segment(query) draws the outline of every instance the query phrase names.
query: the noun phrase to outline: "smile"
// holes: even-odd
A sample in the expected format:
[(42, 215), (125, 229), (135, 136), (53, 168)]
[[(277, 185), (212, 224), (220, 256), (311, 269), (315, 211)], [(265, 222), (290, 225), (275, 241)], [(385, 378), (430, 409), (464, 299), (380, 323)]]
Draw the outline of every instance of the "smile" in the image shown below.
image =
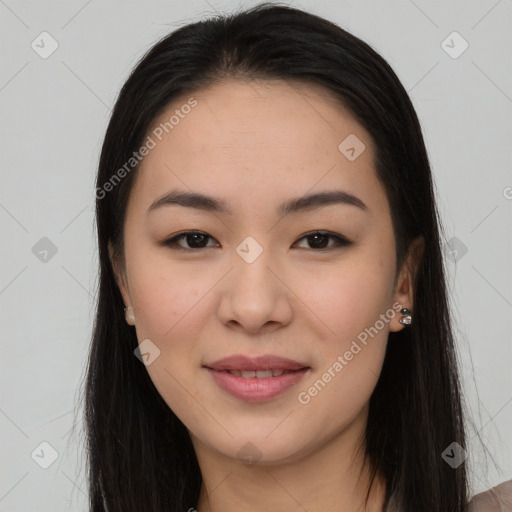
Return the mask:
[(292, 370), (274, 369), (270, 369), (268, 370), (259, 370), (255, 371), (247, 370), (243, 371), (239, 370), (224, 370), (229, 373), (238, 377), (249, 378), (253, 378), (255, 377), (260, 379), (265, 378), (277, 377), (285, 373), (288, 373)]
[(247, 370), (214, 370), (210, 368), (205, 368), (211, 376), (214, 383), (224, 392), (239, 400), (252, 403), (268, 401), (281, 395), (290, 388), (298, 383), (309, 372), (310, 368), (304, 368), (296, 370), (289, 370), (275, 369), (253, 371)]

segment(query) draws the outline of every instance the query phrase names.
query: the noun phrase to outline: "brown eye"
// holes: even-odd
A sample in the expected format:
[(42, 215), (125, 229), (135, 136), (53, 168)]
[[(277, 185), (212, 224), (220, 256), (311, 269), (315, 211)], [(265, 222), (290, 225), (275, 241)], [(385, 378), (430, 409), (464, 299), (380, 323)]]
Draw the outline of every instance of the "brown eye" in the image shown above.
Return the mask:
[[(208, 245), (208, 240), (215, 240), (211, 236), (205, 233), (197, 231), (188, 231), (176, 235), (169, 239), (165, 240), (162, 244), (174, 250), (190, 251), (197, 251), (215, 246)], [(317, 231), (304, 235), (298, 240), (306, 240), (309, 246), (300, 248), (308, 248), (317, 251), (323, 251), (351, 245), (353, 243), (342, 235), (321, 231)], [(334, 240), (334, 243), (330, 244), (329, 240)], [(184, 244), (180, 242), (184, 239)]]
[[(162, 243), (172, 249), (181, 250), (196, 250), (205, 248), (209, 247), (206, 245), (209, 239), (214, 239), (205, 233), (193, 231), (180, 233)], [(185, 246), (177, 242), (184, 239), (186, 244)]]
[[(307, 240), (308, 243), (311, 249), (320, 250), (327, 250), (338, 247), (343, 246), (347, 246), (353, 243), (341, 235), (336, 234), (322, 231), (317, 231), (303, 236), (300, 240)], [(329, 245), (329, 239), (335, 240), (334, 244)]]

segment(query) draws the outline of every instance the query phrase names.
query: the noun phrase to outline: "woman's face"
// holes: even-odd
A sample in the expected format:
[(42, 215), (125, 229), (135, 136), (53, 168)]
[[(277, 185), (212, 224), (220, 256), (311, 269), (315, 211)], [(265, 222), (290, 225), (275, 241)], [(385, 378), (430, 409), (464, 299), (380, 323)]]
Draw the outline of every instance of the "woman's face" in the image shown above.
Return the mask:
[[(401, 274), (395, 290), (395, 242), (388, 201), (374, 169), (374, 144), (363, 127), (318, 89), (281, 82), (247, 83), (227, 81), (176, 101), (151, 126), (149, 148), (136, 175), (125, 218), (125, 267), (117, 276), (126, 306), (133, 306), (134, 323), (148, 373), (164, 400), (190, 431), (195, 448), (246, 461), (276, 463), (298, 459), (342, 436), (355, 439), (364, 431), (369, 398), (376, 384), (384, 358), (388, 332), (401, 330), (399, 307), (412, 307), (408, 277)], [(182, 204), (170, 199), (155, 203), (170, 193), (183, 194)], [(216, 364), (219, 360), (233, 356), (249, 358)], [(200, 233), (179, 237), (167, 245), (166, 241), (192, 230)], [(187, 194), (206, 196), (210, 199), (185, 199)]]

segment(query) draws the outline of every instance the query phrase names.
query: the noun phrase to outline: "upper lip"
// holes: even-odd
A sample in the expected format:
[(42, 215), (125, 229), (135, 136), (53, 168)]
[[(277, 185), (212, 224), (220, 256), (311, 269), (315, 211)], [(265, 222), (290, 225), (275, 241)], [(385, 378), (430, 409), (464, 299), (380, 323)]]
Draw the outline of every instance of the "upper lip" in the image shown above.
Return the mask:
[(297, 370), (309, 367), (308, 365), (291, 359), (285, 358), (275, 355), (264, 355), (253, 357), (242, 355), (232, 355), (204, 365), (202, 366), (218, 371), (228, 370), (255, 371), (272, 369), (291, 370)]

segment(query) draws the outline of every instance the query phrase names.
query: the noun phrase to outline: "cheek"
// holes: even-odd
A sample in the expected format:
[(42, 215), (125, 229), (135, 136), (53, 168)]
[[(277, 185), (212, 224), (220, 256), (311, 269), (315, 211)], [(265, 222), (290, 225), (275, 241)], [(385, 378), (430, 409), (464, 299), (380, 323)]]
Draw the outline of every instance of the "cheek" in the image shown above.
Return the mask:
[(194, 330), (199, 328), (197, 316), (205, 304), (205, 296), (214, 283), (212, 275), (198, 269), (177, 265), (172, 265), (163, 257), (147, 257), (133, 260), (133, 269), (130, 285), (133, 294), (137, 323), (137, 332), (146, 337), (158, 339), (162, 342), (175, 338), (176, 334), (183, 330), (186, 326), (189, 337), (193, 335)]
[(311, 315), (316, 317), (329, 340), (347, 340), (358, 335), (362, 330), (374, 324), (389, 307), (389, 300), (392, 283), (392, 264), (374, 256), (359, 252), (335, 266), (331, 265), (317, 268), (315, 272), (303, 272), (294, 279), (294, 290), (307, 306)]
[(366, 257), (361, 253), (348, 264), (348, 259), (335, 271), (331, 268), (319, 273), (303, 282), (304, 287), (302, 293), (309, 308), (322, 321), (317, 323), (326, 334), (325, 338), (316, 340), (315, 350), (319, 356), (316, 371), (300, 389), (303, 393), (301, 403), (309, 402), (312, 407), (322, 409), (337, 424), (341, 421), (348, 421), (355, 416), (368, 401), (377, 382), (385, 355), (390, 319), (396, 313), (390, 308), (389, 297), (392, 281), (393, 264), (390, 258), (385, 261), (369, 253)]
[(198, 342), (204, 334), (204, 320), (213, 314), (209, 308), (207, 293), (218, 279), (213, 277), (211, 272), (207, 275), (164, 262), (147, 257), (142, 261), (132, 260), (134, 271), (129, 284), (133, 291), (136, 316), (136, 332), (139, 343), (148, 338), (159, 348), (159, 356), (145, 368), (159, 393), (173, 411), (189, 425), (205, 420), (196, 404), (203, 401), (200, 389), (193, 391), (195, 373), (199, 368), (202, 354)]

